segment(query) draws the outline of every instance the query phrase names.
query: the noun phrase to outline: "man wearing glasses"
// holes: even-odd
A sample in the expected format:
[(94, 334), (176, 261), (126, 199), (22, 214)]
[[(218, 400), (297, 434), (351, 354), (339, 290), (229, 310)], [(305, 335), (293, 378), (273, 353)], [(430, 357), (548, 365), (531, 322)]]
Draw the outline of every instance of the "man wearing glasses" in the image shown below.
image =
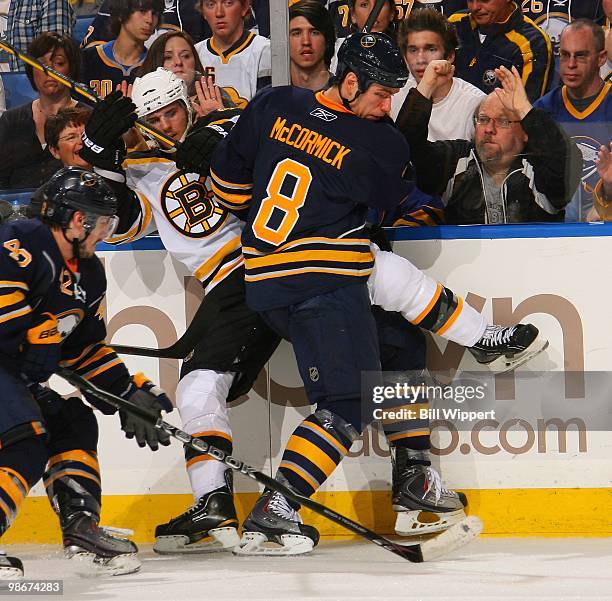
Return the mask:
[(593, 21), (578, 18), (564, 29), (560, 38), (560, 75), (563, 85), (536, 101), (535, 106), (544, 110), (557, 121), (580, 148), (583, 158), (581, 183), (566, 210), (565, 221), (591, 221), (606, 217), (606, 212), (602, 210), (612, 198), (606, 191), (606, 175), (603, 165), (608, 163), (609, 147), (612, 137), (612, 82), (601, 79), (600, 70), (607, 60), (604, 30)]
[(484, 98), (474, 113), (474, 140), (444, 140), (430, 143), (427, 139), (428, 125), (435, 91), (453, 76), (454, 68), (447, 60), (436, 60), (429, 64), (417, 88), (411, 90), (395, 122), (410, 143), (412, 161), (419, 189), (431, 195), (441, 195), (446, 206), (444, 215), (448, 224), (494, 224), (528, 222), (564, 221), (564, 209), (579, 184), (581, 157), (577, 147), (549, 115), (531, 105), (517, 69), (501, 67), (495, 73), (502, 86)]

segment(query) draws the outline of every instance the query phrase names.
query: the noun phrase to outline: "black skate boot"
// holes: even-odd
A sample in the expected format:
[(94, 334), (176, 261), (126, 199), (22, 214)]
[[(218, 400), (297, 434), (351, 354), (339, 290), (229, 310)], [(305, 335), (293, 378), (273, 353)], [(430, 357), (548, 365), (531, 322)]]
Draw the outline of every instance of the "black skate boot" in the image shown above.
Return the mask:
[(24, 573), (22, 561), (15, 557), (7, 556), (5, 551), (0, 551), (0, 580), (4, 580), (17, 579), (23, 577)]
[(504, 373), (512, 370), (523, 364), (546, 349), (549, 341), (539, 337), (539, 330), (531, 324), (518, 324), (507, 327), (495, 325), (487, 327), (481, 339), (469, 350), (479, 364), (485, 365), (492, 371), (496, 373)]
[[(240, 543), (234, 550), (234, 554), (241, 555), (298, 555), (308, 553), (315, 547), (319, 540), (319, 533), (314, 527), (303, 524), (298, 512), (290, 505), (284, 496), (277, 492), (266, 490), (258, 500), (243, 525), (243, 533)], [(265, 546), (266, 543), (274, 543), (274, 546)]]
[(62, 520), (62, 524), (64, 551), (67, 558), (82, 562), (84, 568), (83, 572), (111, 575), (120, 575), (132, 573), (138, 571), (142, 565), (136, 554), (138, 550), (134, 543), (126, 538), (113, 535), (121, 531), (98, 526), (98, 517), (81, 511)]
[(155, 532), (156, 540), (153, 550), (160, 554), (189, 553), (205, 553), (219, 551), (230, 550), (239, 543), (238, 528), (238, 521), (233, 501), (233, 496), (230, 486), (226, 485), (201, 497), (198, 502), (184, 513), (165, 524), (157, 525)]
[(409, 536), (428, 534), (445, 530), (466, 517), (464, 509), (467, 505), (467, 499), (463, 493), (459, 493), (443, 488), (438, 472), (432, 468), (426, 452), (391, 446), (393, 473), (392, 497), (393, 509), (397, 514), (395, 530), (398, 535)]

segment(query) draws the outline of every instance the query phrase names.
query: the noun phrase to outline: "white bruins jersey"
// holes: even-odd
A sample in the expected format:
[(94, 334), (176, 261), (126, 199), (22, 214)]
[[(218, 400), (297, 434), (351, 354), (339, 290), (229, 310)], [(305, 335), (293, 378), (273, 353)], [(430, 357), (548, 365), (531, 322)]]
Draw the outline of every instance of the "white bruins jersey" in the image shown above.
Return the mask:
[(242, 222), (217, 203), (209, 186), (207, 177), (178, 170), (174, 161), (155, 151), (129, 154), (124, 164), (126, 171), (126, 184), (137, 194), (141, 208), (141, 213), (125, 233), (115, 235), (106, 241), (112, 245), (133, 241), (157, 229), (162, 242), (171, 255), (186, 266), (193, 275), (202, 282), (207, 293), (243, 263), (241, 244)]
[(271, 71), (271, 60), (270, 39), (245, 31), (242, 37), (230, 48), (223, 52), (216, 49), (212, 37), (200, 42), (195, 46), (205, 71), (205, 75), (212, 75), (217, 85), (224, 88), (230, 97), (239, 108), (244, 108), (248, 102), (262, 86), (270, 83)]

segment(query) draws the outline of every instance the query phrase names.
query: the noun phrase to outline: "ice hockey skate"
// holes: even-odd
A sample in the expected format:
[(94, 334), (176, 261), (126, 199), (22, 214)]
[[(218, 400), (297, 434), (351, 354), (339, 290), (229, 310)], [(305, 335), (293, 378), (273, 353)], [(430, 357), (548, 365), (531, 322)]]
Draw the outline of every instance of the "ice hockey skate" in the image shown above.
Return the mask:
[(201, 497), (198, 502), (184, 513), (165, 524), (158, 525), (155, 532), (156, 540), (153, 550), (160, 554), (191, 553), (206, 553), (233, 549), (240, 541), (238, 533), (238, 522), (231, 492), (228, 486), (224, 486)]
[(467, 502), (465, 494), (443, 488), (440, 476), (431, 466), (412, 462), (417, 461), (428, 462), (428, 457), (425, 452), (396, 447), (392, 447), (393, 476), (392, 499), (393, 509), (397, 514), (395, 528), (397, 534), (403, 536), (412, 536), (430, 534), (445, 530), (466, 518), (465, 509)]
[(23, 565), (21, 560), (15, 557), (7, 556), (6, 552), (0, 549), (0, 580), (8, 580), (21, 578), (24, 574)]
[(290, 505), (284, 496), (277, 492), (265, 491), (263, 495), (259, 498), (243, 525), (243, 534), (239, 544), (232, 551), (237, 555), (263, 555), (282, 556), (299, 555), (311, 552), (319, 540), (319, 533), (314, 527), (303, 524), (298, 512)]
[(87, 575), (119, 575), (132, 573), (138, 571), (142, 565), (136, 554), (138, 550), (135, 544), (123, 537), (115, 535), (123, 531), (98, 526), (97, 521), (89, 513), (80, 513), (72, 516), (63, 527), (63, 535), (64, 551), (67, 558), (82, 563), (78, 571)]
[(513, 370), (522, 365), (546, 349), (549, 342), (541, 337), (537, 328), (531, 324), (519, 324), (507, 327), (497, 325), (487, 326), (482, 338), (473, 346), (468, 349), (479, 364), (487, 366), (492, 372), (503, 373)]

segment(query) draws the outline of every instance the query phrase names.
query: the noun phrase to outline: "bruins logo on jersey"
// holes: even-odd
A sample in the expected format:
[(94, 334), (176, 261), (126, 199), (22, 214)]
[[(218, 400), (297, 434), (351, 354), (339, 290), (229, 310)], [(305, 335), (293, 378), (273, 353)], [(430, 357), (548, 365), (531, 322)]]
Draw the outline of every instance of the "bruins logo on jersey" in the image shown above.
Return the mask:
[(169, 222), (181, 233), (189, 237), (198, 238), (209, 236), (223, 225), (227, 218), (228, 214), (226, 210), (217, 204), (211, 191), (205, 185), (206, 177), (191, 173), (177, 172), (168, 179), (161, 191), (161, 206)]

